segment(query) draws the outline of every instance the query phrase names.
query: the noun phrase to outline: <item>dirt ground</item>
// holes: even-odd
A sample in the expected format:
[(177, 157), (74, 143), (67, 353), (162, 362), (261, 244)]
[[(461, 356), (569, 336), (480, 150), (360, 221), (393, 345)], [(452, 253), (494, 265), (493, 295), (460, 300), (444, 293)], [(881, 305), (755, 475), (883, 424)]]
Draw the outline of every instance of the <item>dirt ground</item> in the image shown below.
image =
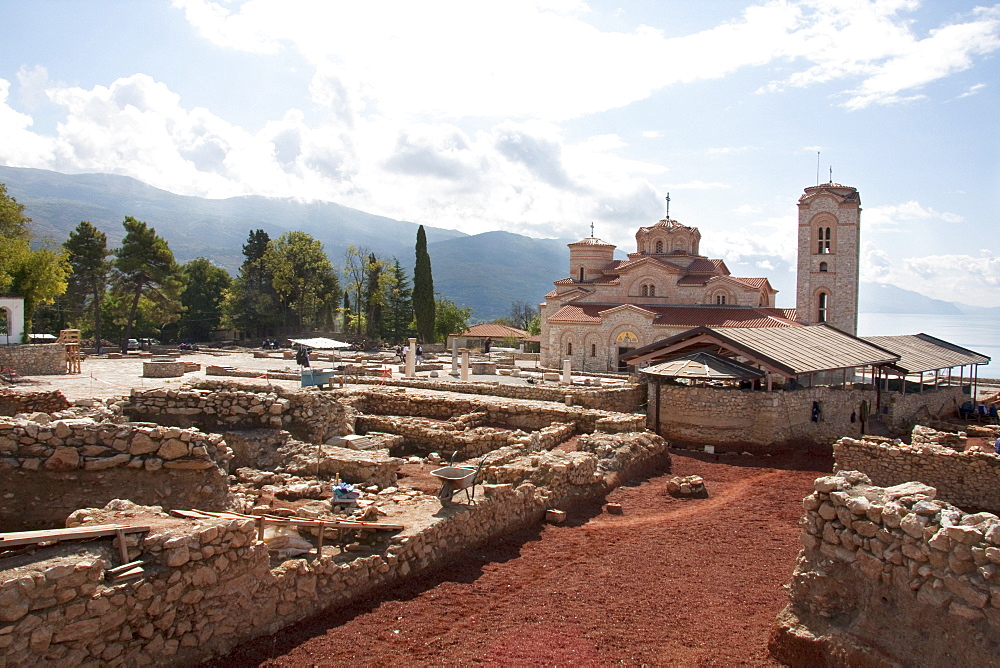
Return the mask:
[[(649, 478), (613, 491), (606, 500), (622, 504), (624, 515), (606, 514), (599, 503), (574, 509), (566, 525), (535, 527), (487, 544), (456, 563), (352, 605), (241, 646), (211, 666), (444, 665), (661, 665), (684, 666), (776, 665), (765, 649), (777, 613), (786, 601), (781, 587), (789, 579), (799, 547), (797, 521), (802, 513), (801, 498), (811, 491), (814, 478), (832, 470), (830, 457), (802, 454), (792, 458), (708, 455), (673, 452), (673, 473)], [(708, 499), (677, 499), (665, 494), (665, 483), (672, 475), (703, 475), (710, 494)]]

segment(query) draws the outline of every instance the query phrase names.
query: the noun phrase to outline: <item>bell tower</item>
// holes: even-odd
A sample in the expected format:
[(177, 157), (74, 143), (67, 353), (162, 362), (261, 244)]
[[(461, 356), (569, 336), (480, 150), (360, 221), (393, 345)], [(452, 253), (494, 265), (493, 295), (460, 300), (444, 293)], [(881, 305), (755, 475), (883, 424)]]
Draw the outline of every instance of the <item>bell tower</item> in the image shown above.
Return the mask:
[(807, 324), (825, 323), (852, 335), (857, 335), (858, 296), (860, 251), (860, 195), (856, 188), (830, 182), (807, 188), (799, 200), (796, 312), (798, 321)]

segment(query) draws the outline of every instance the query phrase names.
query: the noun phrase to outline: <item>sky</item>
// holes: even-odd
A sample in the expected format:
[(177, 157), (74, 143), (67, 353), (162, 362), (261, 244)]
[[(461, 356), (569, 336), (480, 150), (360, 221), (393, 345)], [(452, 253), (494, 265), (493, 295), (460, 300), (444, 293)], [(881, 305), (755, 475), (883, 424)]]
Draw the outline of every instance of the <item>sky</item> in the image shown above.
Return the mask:
[(0, 47), (0, 164), (75, 173), (111, 173), (130, 176), (173, 193), (218, 198), (251, 194), (335, 202), (379, 215), (475, 234), (498, 229), (541, 238), (583, 239), (591, 233), (627, 252), (635, 251), (635, 231), (664, 217), (668, 192), (671, 219), (701, 229), (701, 254), (724, 259), (735, 277), (767, 276), (779, 291), (777, 305), (793, 307), (798, 200), (805, 187), (832, 180), (859, 188), (862, 205), (862, 280), (887, 283), (949, 301), (1000, 307), (1000, 131), (1000, 4), (906, 0), (635, 0), (584, 3), (573, 0), (330, 2), (320, 0), (0, 0), (6, 27)]

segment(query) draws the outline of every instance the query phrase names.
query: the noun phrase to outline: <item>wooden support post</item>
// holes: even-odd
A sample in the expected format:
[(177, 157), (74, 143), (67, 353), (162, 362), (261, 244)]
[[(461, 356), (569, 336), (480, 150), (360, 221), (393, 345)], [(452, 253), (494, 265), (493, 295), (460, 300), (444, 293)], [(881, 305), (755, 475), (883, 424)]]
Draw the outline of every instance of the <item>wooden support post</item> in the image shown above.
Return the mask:
[(258, 517), (257, 522), (257, 540), (263, 542), (264, 538), (264, 521), (265, 521), (263, 517)]
[(321, 522), (319, 528), (319, 532), (317, 546), (317, 557), (321, 557), (323, 548), (325, 528), (326, 527), (325, 523)]
[(116, 535), (119, 542), (119, 549), (123, 565), (129, 562), (127, 545), (126, 544), (126, 536), (123, 529), (116, 529)]

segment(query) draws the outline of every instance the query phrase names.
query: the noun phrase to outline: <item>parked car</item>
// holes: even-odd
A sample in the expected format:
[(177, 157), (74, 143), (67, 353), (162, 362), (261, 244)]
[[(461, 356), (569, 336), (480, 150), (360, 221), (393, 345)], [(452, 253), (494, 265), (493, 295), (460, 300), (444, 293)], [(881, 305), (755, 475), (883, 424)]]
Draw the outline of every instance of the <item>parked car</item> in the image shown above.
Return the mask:
[(138, 340), (133, 338), (129, 338), (127, 342), (127, 350), (140, 350), (140, 345)]

